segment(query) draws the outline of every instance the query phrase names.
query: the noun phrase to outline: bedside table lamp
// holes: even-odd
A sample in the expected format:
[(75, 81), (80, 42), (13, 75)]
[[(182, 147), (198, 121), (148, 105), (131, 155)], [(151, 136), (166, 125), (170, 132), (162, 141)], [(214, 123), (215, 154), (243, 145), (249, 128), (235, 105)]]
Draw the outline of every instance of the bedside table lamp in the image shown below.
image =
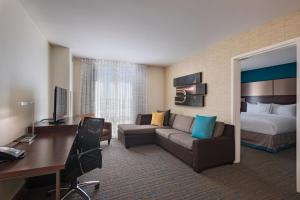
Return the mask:
[(18, 102), (18, 104), (20, 107), (27, 107), (31, 106), (33, 111), (32, 110), (33, 114), (31, 134), (28, 133), (21, 138), (20, 139), (19, 141), (21, 142), (25, 142), (30, 143), (33, 141), (36, 136), (34, 132), (35, 115), (34, 108), (34, 102), (28, 101), (22, 101)]

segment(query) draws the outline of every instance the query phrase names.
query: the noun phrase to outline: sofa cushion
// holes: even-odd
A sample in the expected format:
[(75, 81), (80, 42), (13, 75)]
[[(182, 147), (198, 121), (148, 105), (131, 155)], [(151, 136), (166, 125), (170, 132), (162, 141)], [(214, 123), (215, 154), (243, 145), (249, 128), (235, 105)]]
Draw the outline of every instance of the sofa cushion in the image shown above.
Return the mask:
[(170, 113), (169, 122), (169, 126), (172, 127), (173, 125), (174, 119), (175, 121), (176, 114), (172, 113)]
[(185, 132), (189, 132), (190, 130), (191, 125), (193, 121), (193, 117), (181, 115), (176, 115), (175, 119), (173, 123), (173, 126), (172, 127), (178, 130), (184, 131)]
[(193, 142), (194, 140), (198, 140), (197, 139), (192, 137), (191, 134), (185, 133), (182, 133), (178, 134), (171, 134), (169, 137), (170, 141), (171, 141), (190, 150), (192, 150)]
[(169, 129), (163, 128), (165, 129), (156, 129), (155, 132), (159, 135), (167, 139), (168, 139), (170, 135), (174, 134), (178, 134), (185, 133), (181, 131), (176, 129)]
[(157, 126), (149, 125), (143, 125), (127, 124), (121, 124), (119, 125), (118, 126), (118, 130), (125, 135), (130, 134), (146, 134), (155, 133), (155, 128), (156, 130)]
[(152, 114), (138, 114), (136, 120), (135, 124), (140, 125), (147, 125), (151, 124)]
[(202, 139), (211, 138), (213, 134), (214, 129), (216, 120), (216, 116), (204, 116), (196, 115), (194, 125), (192, 131), (192, 137), (199, 138), (197, 139)]
[(225, 128), (225, 124), (226, 123), (222, 122), (217, 121), (215, 124), (214, 130), (213, 133), (213, 137), (217, 137), (222, 136)]
[(162, 111), (158, 110), (157, 112), (163, 112), (164, 114), (164, 119), (163, 126), (169, 126), (169, 119), (170, 121), (169, 117), (170, 119), (171, 110), (169, 109), (170, 110)]
[(189, 132), (192, 133), (192, 130), (195, 123), (195, 119), (194, 118), (190, 128)]
[(162, 126), (163, 126), (164, 120), (164, 113), (162, 112), (153, 112), (152, 114), (151, 125)]
[[(222, 136), (225, 128), (225, 124), (226, 123), (222, 122), (217, 121), (215, 124), (214, 130), (213, 133), (213, 137), (217, 137)], [(191, 126), (190, 131), (191, 133), (194, 125), (195, 120), (194, 120)]]

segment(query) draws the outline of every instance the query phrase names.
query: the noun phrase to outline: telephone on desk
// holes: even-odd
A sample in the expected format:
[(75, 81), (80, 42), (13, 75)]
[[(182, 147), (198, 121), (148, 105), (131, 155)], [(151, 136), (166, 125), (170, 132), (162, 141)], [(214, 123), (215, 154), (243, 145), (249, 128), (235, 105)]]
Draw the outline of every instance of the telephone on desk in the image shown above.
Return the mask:
[(23, 150), (18, 149), (9, 147), (0, 147), (0, 163), (6, 161), (11, 160), (15, 160), (23, 158), (25, 155), (25, 151)]

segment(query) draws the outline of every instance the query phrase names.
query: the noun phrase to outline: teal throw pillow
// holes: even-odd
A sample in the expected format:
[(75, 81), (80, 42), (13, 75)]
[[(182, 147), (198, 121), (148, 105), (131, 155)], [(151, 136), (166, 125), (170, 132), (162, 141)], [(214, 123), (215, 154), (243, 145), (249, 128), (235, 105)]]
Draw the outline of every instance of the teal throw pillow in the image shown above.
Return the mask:
[(210, 138), (212, 137), (215, 124), (217, 116), (204, 116), (196, 115), (195, 118), (194, 125), (192, 129), (192, 137), (200, 139), (205, 139)]

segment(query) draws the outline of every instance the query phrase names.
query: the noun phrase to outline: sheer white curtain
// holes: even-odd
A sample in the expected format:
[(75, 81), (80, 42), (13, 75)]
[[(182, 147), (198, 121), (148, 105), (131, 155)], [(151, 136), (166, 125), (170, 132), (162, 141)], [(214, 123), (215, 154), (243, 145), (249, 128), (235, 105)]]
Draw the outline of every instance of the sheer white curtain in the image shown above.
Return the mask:
[(118, 61), (83, 59), (81, 61), (81, 113), (86, 114), (95, 113), (96, 116), (103, 117), (107, 121), (111, 122), (113, 126), (113, 136), (116, 137), (116, 128), (118, 124), (125, 123), (133, 123), (138, 113), (144, 113), (146, 109), (146, 67), (142, 65)]

